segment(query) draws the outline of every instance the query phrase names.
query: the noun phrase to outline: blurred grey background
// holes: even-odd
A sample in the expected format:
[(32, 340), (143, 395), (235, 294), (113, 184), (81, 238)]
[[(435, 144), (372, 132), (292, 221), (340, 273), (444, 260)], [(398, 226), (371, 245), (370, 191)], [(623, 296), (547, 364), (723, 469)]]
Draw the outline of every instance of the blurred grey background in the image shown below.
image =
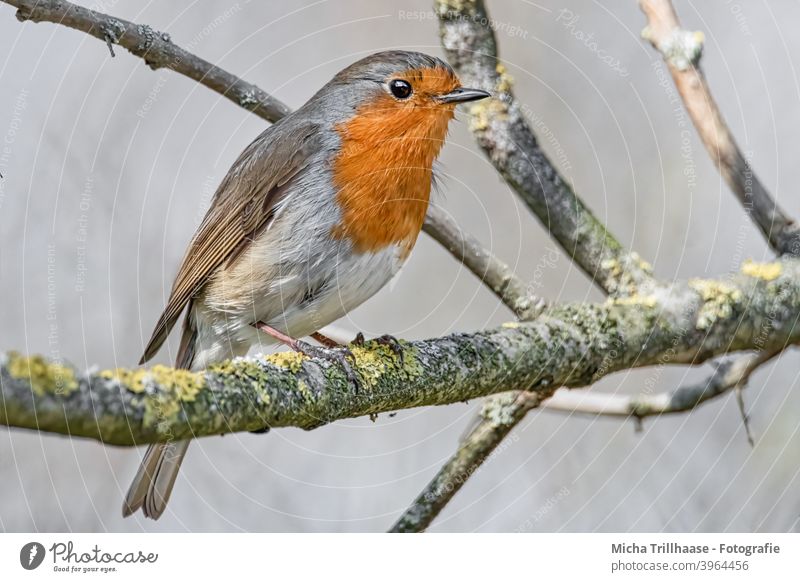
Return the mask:
[[(79, 32), (49, 24), (18, 23), (11, 7), (0, 4), (0, 269), (0, 348), (66, 359), (81, 367), (133, 366), (161, 308), (183, 251), (215, 188), (238, 153), (266, 124), (214, 93), (170, 71), (154, 71), (119, 47), (113, 60), (104, 44)], [(638, 36), (645, 20), (634, 2), (511, 0), (488, 3), (504, 59), (545, 149), (577, 190), (620, 238), (654, 264), (657, 274), (666, 279), (733, 273), (744, 259), (772, 256), (715, 170), (685, 117), (658, 56)], [(534, 411), (468, 484), (434, 524), (433, 531), (797, 531), (800, 511), (798, 354), (792, 353), (757, 373), (745, 394), (757, 445), (748, 446), (733, 397), (717, 399), (694, 413), (647, 421), (639, 434), (630, 423)], [(400, 411), (396, 416), (344, 421), (310, 432), (291, 429), (204, 439), (190, 450), (167, 513), (159, 522), (120, 518), (121, 499), (144, 451), (0, 427), (0, 531), (380, 531), (387, 528), (445, 461), (480, 402), (441, 408)], [(416, 49), (440, 55), (436, 22), (428, 1), (239, 2), (218, 0), (139, 2), (106, 0), (95, 7), (170, 33), (175, 42), (255, 83), (296, 108), (340, 68), (366, 54), (388, 48)], [(675, 2), (685, 27), (705, 31), (707, 42), (703, 65), (726, 118), (764, 183), (794, 216), (799, 216), (800, 38), (796, 33), (800, 4), (788, 1), (700, 0)], [(553, 301), (603, 300), (516, 199), (472, 143), (461, 114), (442, 156), (445, 184), (437, 201), (516, 270), (537, 292)], [(340, 323), (347, 329), (419, 338), (498, 325), (512, 317), (461, 265), (423, 235), (408, 265), (392, 285)], [(708, 372), (675, 367), (617, 374), (592, 389), (627, 392), (667, 390)]]

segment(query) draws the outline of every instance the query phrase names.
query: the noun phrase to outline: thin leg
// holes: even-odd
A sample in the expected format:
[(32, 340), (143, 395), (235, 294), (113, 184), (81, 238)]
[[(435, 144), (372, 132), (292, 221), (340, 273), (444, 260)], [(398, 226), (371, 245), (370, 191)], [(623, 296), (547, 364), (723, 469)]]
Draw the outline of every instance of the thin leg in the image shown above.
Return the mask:
[(321, 344), (325, 347), (330, 348), (335, 348), (342, 347), (341, 344), (319, 332), (315, 332), (311, 334), (312, 338)]
[(299, 341), (260, 321), (253, 324), (257, 329), (267, 334), (296, 351), (302, 351), (298, 349)]
[(355, 358), (352, 352), (346, 346), (340, 346), (335, 348), (325, 347), (317, 347), (301, 340), (295, 339), (260, 321), (253, 324), (258, 330), (269, 335), (297, 352), (302, 353), (310, 357), (324, 359), (339, 364), (345, 371), (348, 378), (358, 390), (360, 383), (360, 379), (355, 373), (350, 362), (355, 362)]

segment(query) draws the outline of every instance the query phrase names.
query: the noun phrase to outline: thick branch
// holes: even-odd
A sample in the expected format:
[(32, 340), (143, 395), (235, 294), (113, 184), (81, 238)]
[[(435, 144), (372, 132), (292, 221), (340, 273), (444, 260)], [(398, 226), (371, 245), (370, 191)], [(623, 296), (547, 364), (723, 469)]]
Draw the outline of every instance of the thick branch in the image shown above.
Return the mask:
[(725, 180), (773, 248), (780, 253), (800, 256), (800, 226), (783, 211), (760, 181), (736, 143), (712, 95), (705, 77), (699, 66), (703, 42), (703, 33), (686, 31), (681, 28), (675, 11), (670, 0), (639, 0), (640, 6), (647, 18), (648, 24), (641, 34), (662, 54), (669, 68), (677, 89), (705, 147)]
[(481, 0), (466, 0), (457, 3), (436, 0), (436, 9), (440, 22), (441, 39), (449, 61), (457, 71), (463, 83), (490, 91), (493, 97), (469, 106), (471, 130), (495, 167), (581, 269), (608, 293), (630, 292), (639, 284), (649, 279), (651, 268), (634, 253), (627, 252), (577, 196), (544, 154), (512, 93), (512, 81), (497, 57), (497, 49), (490, 19)]
[(775, 351), (762, 351), (748, 354), (729, 359), (718, 364), (716, 370), (707, 378), (697, 383), (681, 386), (672, 392), (649, 395), (624, 395), (567, 391), (558, 391), (550, 398), (541, 403), (540, 408), (564, 412), (606, 416), (642, 418), (657, 415), (686, 412), (709, 400), (745, 385), (754, 371), (780, 353)]
[(533, 319), (545, 306), (545, 302), (528, 291), (527, 287), (514, 273), (511, 268), (482, 246), (476, 238), (460, 229), (456, 223), (441, 209), (431, 205), (428, 210), (423, 230), (438, 242), (477, 276), (481, 279), (483, 283), (521, 319)]
[(61, 0), (0, 0), (17, 8), (17, 18), (21, 21), (50, 22), (66, 26), (89, 34), (107, 43), (113, 55), (113, 45), (121, 46), (142, 59), (153, 69), (168, 68), (188, 77), (221, 94), (235, 103), (270, 121), (276, 121), (290, 112), (287, 106), (257, 87), (173, 44), (168, 34), (156, 31), (147, 25), (137, 24)]
[(584, 387), (617, 370), (663, 363), (668, 355), (671, 363), (697, 363), (726, 352), (752, 349), (777, 350), (800, 339), (800, 260), (785, 259), (724, 281), (696, 280), (605, 303), (565, 305), (548, 308), (534, 322), (509, 324), (497, 329), (408, 343), (402, 364), (392, 350), (369, 341), (365, 348), (355, 347), (355, 372), (362, 378), (359, 390), (349, 384), (344, 370), (331, 362), (314, 360), (295, 353), (281, 353), (254, 360), (238, 359), (197, 374), (158, 366), (151, 369), (79, 373), (65, 365), (9, 354), (0, 361), (1, 424), (94, 438), (110, 444), (127, 445), (264, 428), (294, 426), (308, 429), (337, 420), (419, 406), (450, 404), (505, 391), (508, 386), (524, 387), (541, 398), (550, 396), (557, 386)]

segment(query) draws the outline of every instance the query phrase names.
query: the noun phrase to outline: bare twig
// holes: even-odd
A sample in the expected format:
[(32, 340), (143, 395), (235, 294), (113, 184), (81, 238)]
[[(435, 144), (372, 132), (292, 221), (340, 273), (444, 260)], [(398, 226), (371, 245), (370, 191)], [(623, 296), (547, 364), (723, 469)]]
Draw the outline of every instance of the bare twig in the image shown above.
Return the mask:
[(728, 392), (745, 386), (751, 374), (762, 365), (776, 356), (781, 350), (756, 352), (729, 359), (718, 364), (715, 371), (707, 378), (700, 382), (679, 387), (672, 392), (649, 395), (622, 395), (562, 390), (558, 391), (550, 398), (541, 403), (541, 408), (563, 412), (606, 416), (643, 418), (650, 416), (685, 412), (693, 409), (705, 402)]
[(800, 255), (800, 226), (784, 212), (760, 181), (736, 143), (712, 95), (705, 77), (699, 65), (703, 43), (703, 35), (699, 32), (691, 32), (681, 29), (676, 13), (670, 0), (639, 0), (639, 4), (649, 21), (642, 34), (662, 55), (669, 68), (677, 89), (705, 147), (725, 180), (774, 249), (781, 254)]
[(113, 44), (121, 46), (142, 59), (153, 69), (168, 68), (190, 78), (219, 93), (243, 108), (250, 110), (263, 118), (273, 122), (288, 114), (290, 110), (287, 106), (258, 87), (241, 79), (174, 44), (167, 33), (159, 32), (147, 25), (137, 24), (62, 0), (0, 0), (5, 3), (18, 8), (17, 17), (20, 21), (50, 22), (66, 26), (89, 34), (107, 43), (114, 57)]
[(510, 267), (495, 256), (474, 237), (460, 229), (458, 225), (441, 208), (430, 205), (423, 230), (427, 233), (472, 271), (488, 287), (522, 320), (533, 319), (545, 306), (544, 300), (533, 296), (522, 281), (514, 274)]
[[(436, 8), (439, 18), (442, 43), (452, 64), (464, 83), (489, 90), (494, 97), (471, 107), (471, 130), (495, 167), (581, 269), (607, 293), (622, 295), (633, 293), (642, 285), (652, 280), (651, 267), (634, 252), (628, 252), (584, 204), (558, 172), (539, 147), (537, 141), (511, 91), (512, 81), (497, 58), (497, 49), (491, 21), (482, 0), (465, 0), (456, 4), (441, 0), (437, 0)], [(459, 444), (457, 451), (396, 523), (392, 531), (420, 531), (425, 529), (501, 441), (537, 403), (520, 391), (488, 398), (483, 409), (509, 421), (498, 424), (482, 414), (475, 427)]]
[(737, 404), (742, 421), (748, 443), (753, 448), (755, 444), (754, 438), (751, 431), (749, 415), (747, 414), (743, 394), (744, 385), (740, 384), (735, 387), (735, 393)]

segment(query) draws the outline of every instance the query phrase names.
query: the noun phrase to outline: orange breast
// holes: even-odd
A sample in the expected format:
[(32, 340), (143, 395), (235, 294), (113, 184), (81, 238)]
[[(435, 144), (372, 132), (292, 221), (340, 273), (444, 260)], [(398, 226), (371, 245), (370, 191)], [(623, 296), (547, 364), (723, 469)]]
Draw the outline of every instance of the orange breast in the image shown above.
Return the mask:
[(414, 98), (404, 102), (397, 101), (388, 95), (383, 95), (360, 109), (353, 118), (337, 127), (341, 137), (341, 151), (334, 161), (333, 176), (343, 221), (333, 229), (333, 235), (340, 238), (347, 237), (352, 241), (357, 252), (377, 251), (393, 244), (400, 244), (406, 256), (413, 246), (421, 229), (429, 202), (433, 163), (444, 142), (448, 123), (453, 116), (453, 107), (434, 103), (430, 98), (431, 94), (447, 92), (458, 85), (457, 80), (439, 73), (437, 69), (410, 72), (415, 90)]

